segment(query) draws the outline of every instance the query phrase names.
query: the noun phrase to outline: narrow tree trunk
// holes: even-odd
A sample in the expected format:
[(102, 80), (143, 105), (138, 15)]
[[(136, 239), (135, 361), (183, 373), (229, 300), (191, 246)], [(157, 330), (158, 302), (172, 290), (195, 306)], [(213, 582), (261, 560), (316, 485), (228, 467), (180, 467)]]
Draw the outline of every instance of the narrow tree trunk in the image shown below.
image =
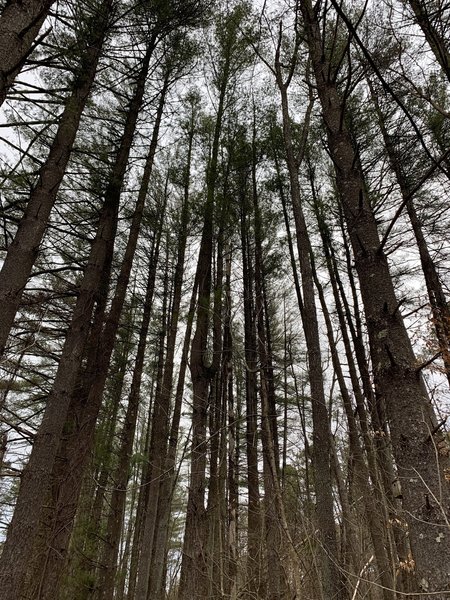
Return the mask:
[[(161, 455), (160, 478), (155, 481), (152, 491), (152, 499), (149, 494), (147, 521), (152, 521), (148, 523), (148, 545), (146, 561), (147, 567), (147, 582), (150, 575), (148, 592), (150, 600), (159, 598), (162, 591), (162, 582), (165, 559), (165, 552), (167, 541), (167, 530), (170, 512), (170, 503), (168, 497), (173, 479), (173, 473), (175, 456), (169, 442), (173, 436), (178, 437), (178, 424), (180, 416), (180, 407), (184, 383), (184, 374), (186, 366), (186, 358), (183, 352), (184, 360), (184, 367), (180, 367), (180, 375), (183, 385), (177, 392), (170, 434), (168, 416), (164, 421), (163, 428), (159, 433), (164, 450)], [(167, 344), (167, 349), (161, 398), (162, 405), (166, 407), (168, 415), (173, 384), (174, 360), (177, 330), (178, 325), (184, 275), (186, 247), (189, 216), (189, 192), (191, 172), (192, 149), (195, 130), (195, 116), (193, 111), (191, 117), (188, 134), (188, 148), (184, 184), (184, 192), (180, 218), (180, 227), (178, 239), (177, 260), (175, 268), (173, 287), (173, 298)], [(190, 321), (186, 333), (189, 344), (191, 323)], [(173, 456), (169, 457), (172, 452)]]
[(302, 280), (303, 306), (302, 320), (308, 354), (308, 367), (310, 379), (312, 412), (313, 416), (313, 456), (315, 477), (316, 507), (316, 517), (321, 539), (321, 578), (325, 600), (343, 598), (342, 579), (338, 569), (336, 529), (333, 511), (333, 502), (331, 472), (331, 456), (329, 420), (325, 397), (318, 324), (314, 290), (313, 271), (310, 258), (312, 253), (308, 232), (302, 207), (299, 180), (299, 162), (295, 156), (293, 146), (287, 92), (289, 80), (284, 83), (280, 59), (281, 30), (275, 61), (275, 68), (277, 84), (280, 90), (283, 122), (283, 132), (292, 203), (297, 236), (297, 246)]
[(261, 518), (258, 465), (257, 385), (257, 378), (256, 330), (254, 316), (254, 294), (253, 287), (254, 283), (252, 254), (250, 248), (248, 229), (250, 225), (250, 221), (247, 215), (248, 209), (248, 199), (245, 191), (246, 183), (245, 178), (241, 183), (241, 234), (244, 306), (244, 331), (246, 372), (245, 377), (246, 405), (246, 446), (248, 499), (247, 516), (247, 529), (248, 533), (247, 552), (247, 593), (245, 597), (249, 599), (262, 594), (261, 575), (261, 543), (261, 528), (262, 522)]
[(258, 340), (259, 371), (260, 381), (262, 432), (264, 487), (264, 512), (267, 570), (267, 600), (283, 600), (288, 598), (288, 588), (282, 564), (283, 559), (282, 544), (282, 530), (279, 520), (275, 486), (278, 479), (277, 459), (275, 449), (273, 430), (273, 423), (271, 423), (267, 358), (266, 333), (264, 320), (263, 277), (260, 216), (257, 197), (254, 197), (255, 233), (255, 305)]
[[(152, 544), (158, 504), (158, 498), (156, 493), (159, 489), (165, 452), (167, 425), (170, 413), (170, 395), (166, 398), (163, 381), (166, 356), (166, 341), (169, 331), (169, 320), (167, 316), (168, 294), (168, 272), (166, 267), (163, 289), (163, 299), (161, 321), (159, 332), (159, 354), (158, 363), (160, 367), (158, 371), (158, 378), (151, 427), (151, 433), (149, 450), (148, 491), (144, 513), (144, 523), (142, 535), (138, 569), (138, 576), (136, 586), (136, 597), (141, 598), (147, 598), (148, 587), (152, 553)], [(168, 262), (168, 246), (167, 248), (166, 265)]]
[[(145, 511), (148, 495), (148, 488), (150, 480), (150, 462), (146, 460), (143, 467), (140, 480), (138, 501), (137, 505), (133, 538), (128, 575), (128, 587), (126, 596), (127, 600), (134, 600), (136, 587), (142, 536), (144, 527)], [(148, 410), (145, 439), (142, 449), (143, 455), (147, 457), (149, 453), (154, 400), (156, 392), (157, 382), (157, 374), (161, 367), (156, 361), (152, 374), (151, 399)]]
[(238, 421), (233, 390), (233, 366), (232, 359), (233, 353), (232, 326), (231, 270), (232, 256), (230, 249), (226, 258), (225, 275), (225, 304), (224, 327), (223, 370), (223, 409), (227, 418), (224, 425), (224, 432), (226, 427), (228, 440), (227, 449), (228, 468), (227, 473), (227, 482), (228, 494), (226, 507), (227, 513), (227, 529), (226, 538), (227, 542), (226, 555), (227, 563), (225, 567), (225, 582), (224, 587), (225, 597), (231, 600), (237, 600), (238, 594), (238, 543), (237, 534), (239, 499), (238, 474), (238, 446), (239, 442), (238, 427)]
[[(274, 375), (268, 355), (269, 351), (267, 332), (270, 327), (269, 315), (267, 314), (268, 300), (266, 296), (265, 270), (262, 248), (262, 222), (259, 204), (256, 174), (256, 129), (254, 121), (252, 144), (252, 191), (254, 211), (255, 233), (255, 303), (258, 344), (261, 404), (261, 410), (265, 495), (264, 500), (266, 516), (267, 557), (269, 574), (268, 583), (268, 595), (275, 600), (290, 597), (291, 593), (295, 596), (299, 594), (301, 589), (301, 564), (290, 532), (283, 501), (279, 475), (279, 449), (277, 443), (278, 435), (274, 433), (277, 423), (274, 413), (275, 399), (270, 397), (275, 391), (268, 378)], [(289, 576), (292, 576), (293, 590), (289, 589)], [(283, 565), (285, 559), (288, 563), (288, 568)]]
[(153, 558), (156, 553), (164, 550), (155, 546), (155, 532), (158, 524), (157, 516), (161, 503), (167, 503), (167, 497), (160, 495), (166, 477), (170, 477), (165, 467), (167, 452), (167, 443), (169, 435), (169, 425), (170, 405), (173, 382), (174, 361), (177, 331), (182, 293), (189, 214), (188, 206), (192, 148), (194, 133), (194, 115), (192, 115), (190, 127), (188, 134), (188, 149), (187, 162), (185, 174), (183, 203), (181, 208), (180, 223), (180, 229), (178, 239), (177, 260), (173, 280), (173, 299), (170, 313), (167, 337), (167, 347), (162, 386), (160, 397), (156, 399), (159, 410), (153, 424), (154, 433), (152, 441), (150, 481), (146, 508), (145, 525), (143, 534), (137, 593), (144, 597), (150, 590), (150, 598), (156, 591), (154, 584), (158, 587), (161, 574), (159, 570), (155, 581), (155, 574), (151, 567)]
[[(439, 2), (425, 2), (422, 0), (408, 0), (411, 7), (415, 15), (417, 22), (422, 30), (430, 47), (450, 82), (450, 54), (448, 38), (446, 39), (444, 32), (440, 32), (433, 22), (434, 19), (438, 23), (440, 17), (442, 28), (447, 28), (445, 23), (446, 15), (443, 13), (449, 8)], [(434, 12), (434, 17), (429, 13)]]
[(190, 483), (180, 581), (179, 600), (189, 600), (194, 596), (200, 600), (207, 597), (208, 591), (206, 545), (205, 477), (206, 463), (206, 430), (209, 387), (214, 373), (207, 360), (207, 347), (209, 331), (209, 320), (211, 288), (211, 269), (213, 250), (214, 216), (216, 185), (218, 171), (219, 143), (224, 115), (226, 93), (230, 75), (231, 47), (227, 49), (220, 85), (219, 98), (211, 156), (207, 171), (207, 196), (204, 211), (204, 221), (195, 279), (198, 284), (198, 301), (196, 327), (191, 346), (190, 366), (193, 391), (192, 443)]
[(349, 441), (350, 450), (354, 458), (355, 463), (354, 468), (357, 490), (362, 496), (365, 507), (365, 512), (376, 558), (384, 600), (395, 600), (394, 581), (391, 564), (386, 548), (386, 538), (385, 531), (388, 525), (383, 514), (379, 511), (377, 502), (370, 485), (370, 475), (363, 454), (359, 439), (357, 425), (350, 396), (346, 385), (343, 371), (340, 362), (333, 334), (331, 320), (322, 287), (315, 274), (315, 282), (326, 324), (328, 340), (334, 369), (337, 378), (348, 423)]
[(191, 343), (192, 328), (197, 298), (197, 284), (194, 284), (191, 297), (184, 340), (174, 404), (165, 468), (165, 475), (161, 483), (160, 497), (154, 540), (154, 552), (152, 560), (152, 566), (149, 589), (149, 600), (160, 600), (163, 596), (165, 585), (166, 549), (169, 535), (169, 523), (171, 508), (171, 501), (176, 475), (175, 467), (179, 433), (179, 428), (189, 351)]
[[(209, 590), (208, 597), (212, 600), (223, 597), (223, 557), (221, 541), (222, 524), (221, 517), (221, 500), (219, 483), (220, 459), (220, 443), (223, 424), (222, 403), (224, 382), (222, 377), (223, 327), (222, 303), (223, 283), (223, 235), (224, 209), (222, 205), (221, 227), (218, 234), (215, 268), (213, 315), (213, 365), (215, 376), (211, 383), (209, 415), (209, 436), (210, 440), (209, 459), (209, 480), (207, 504), (206, 508), (208, 537), (207, 543), (208, 551), (208, 568)], [(225, 198), (223, 202), (228, 202)]]
[(115, 578), (121, 533), (121, 527), (125, 509), (126, 495), (129, 476), (130, 462), (133, 450), (139, 405), (141, 399), (140, 394), (149, 326), (152, 310), (160, 243), (164, 217), (164, 209), (155, 236), (156, 238), (150, 261), (148, 277), (138, 344), (130, 392), (124, 422), (120, 436), (120, 444), (116, 469), (112, 478), (113, 486), (105, 538), (105, 544), (101, 562), (102, 566), (101, 580), (99, 584), (99, 599), (106, 600), (113, 597)]
[(213, 223), (213, 191), (211, 190), (205, 211), (204, 224), (196, 276), (199, 289), (196, 328), (191, 347), (190, 366), (193, 390), (192, 440), (190, 481), (187, 512), (179, 595), (179, 600), (189, 600), (194, 596), (200, 600), (207, 599), (209, 589), (207, 573), (208, 558), (206, 554), (206, 541), (207, 537), (205, 500), (207, 445), (206, 432), (209, 390), (212, 373), (208, 368), (207, 357), (207, 344), (209, 325), (209, 307), (211, 284), (211, 270)]

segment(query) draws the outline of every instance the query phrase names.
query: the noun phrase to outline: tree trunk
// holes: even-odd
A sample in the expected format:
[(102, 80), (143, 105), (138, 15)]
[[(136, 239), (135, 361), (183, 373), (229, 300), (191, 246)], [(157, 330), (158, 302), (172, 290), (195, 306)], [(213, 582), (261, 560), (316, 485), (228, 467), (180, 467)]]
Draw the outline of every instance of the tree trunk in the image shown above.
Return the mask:
[(302, 207), (299, 179), (299, 162), (295, 156), (292, 139), (287, 92), (289, 80), (285, 83), (283, 79), (280, 57), (281, 31), (275, 62), (276, 81), (280, 91), (283, 123), (283, 134), (293, 210), (297, 236), (297, 245), (302, 283), (303, 307), (301, 314), (308, 355), (308, 368), (310, 380), (312, 413), (313, 417), (313, 457), (315, 477), (316, 509), (316, 520), (321, 539), (321, 580), (325, 600), (344, 597), (342, 579), (338, 566), (338, 559), (335, 519), (334, 521), (331, 470), (331, 456), (329, 419), (324, 390), (321, 354), (311, 259), (312, 253), (308, 232)]
[[(215, 376), (211, 381), (209, 414), (209, 474), (208, 493), (206, 510), (208, 538), (207, 542), (209, 591), (208, 597), (212, 600), (223, 597), (223, 579), (224, 571), (222, 545), (221, 499), (219, 482), (220, 460), (220, 444), (223, 427), (222, 401), (223, 397), (223, 381), (221, 368), (223, 359), (223, 316), (222, 312), (223, 274), (223, 234), (222, 227), (224, 210), (222, 210), (221, 226), (218, 235), (215, 268), (213, 315), (213, 361)], [(223, 202), (228, 202), (225, 198)]]
[[(173, 474), (175, 462), (176, 442), (171, 445), (171, 440), (178, 438), (178, 431), (187, 355), (185, 346), (180, 369), (179, 380), (175, 401), (174, 411), (170, 432), (168, 419), (163, 422), (164, 429), (159, 432), (164, 449), (161, 455), (160, 477), (155, 481), (151, 500), (149, 493), (148, 510), (153, 512), (146, 518), (153, 521), (147, 525), (149, 531), (147, 543), (151, 541), (148, 546), (146, 559), (147, 569), (147, 581), (150, 576), (148, 591), (150, 600), (157, 600), (162, 592), (162, 581), (163, 577), (170, 511), (170, 503), (168, 499), (173, 481)], [(169, 410), (173, 383), (174, 361), (177, 331), (182, 294), (189, 215), (189, 192), (191, 172), (192, 149), (195, 130), (195, 116), (194, 111), (191, 115), (188, 133), (188, 147), (184, 183), (183, 203), (181, 209), (177, 255), (174, 277), (172, 306), (167, 344), (167, 349), (161, 397), (161, 404), (167, 408), (167, 415)], [(192, 319), (189, 320), (186, 332), (187, 345), (190, 341)]]
[(334, 370), (337, 378), (348, 423), (349, 445), (354, 461), (355, 482), (358, 492), (362, 496), (365, 507), (365, 513), (377, 563), (384, 600), (395, 600), (394, 579), (388, 553), (386, 551), (386, 537), (385, 532), (388, 526), (383, 514), (379, 511), (375, 496), (371, 488), (369, 471), (365, 461), (359, 439), (359, 434), (351, 400), (346, 384), (333, 334), (331, 320), (322, 287), (315, 274), (315, 283), (317, 288), (326, 325), (328, 339)]
[(266, 332), (264, 320), (265, 315), (263, 293), (263, 276), (261, 237), (261, 227), (259, 209), (256, 195), (254, 196), (255, 238), (255, 304), (258, 341), (259, 370), (260, 382), (262, 432), (264, 489), (264, 513), (267, 571), (267, 600), (284, 600), (289, 597), (287, 583), (283, 567), (282, 530), (279, 520), (278, 508), (275, 488), (278, 481), (278, 471), (277, 467), (278, 459), (276, 455), (272, 421), (270, 411), (268, 371)]
[[(329, 148), (336, 170), (336, 181), (352, 245), (366, 317), (374, 374), (376, 392), (385, 399), (392, 438), (393, 449), (403, 493), (403, 504), (408, 524), (419, 586), (423, 591), (436, 592), (436, 598), (445, 598), (444, 590), (448, 589), (448, 575), (446, 566), (450, 561), (450, 534), (444, 532), (449, 514), (449, 495), (447, 479), (450, 467), (447, 458), (438, 456), (433, 445), (433, 426), (429, 418), (432, 410), (422, 384), (420, 372), (400, 312), (386, 258), (381, 247), (375, 219), (367, 197), (358, 158), (353, 148), (351, 138), (345, 126), (344, 107), (334, 80), (330, 79), (330, 67), (323, 53), (320, 27), (315, 13), (309, 0), (302, 0), (301, 4), (323, 117), (327, 130)], [(435, 559), (436, 551), (442, 559), (437, 563)]]
[(368, 83), (389, 160), (396, 177), (402, 196), (402, 202), (406, 207), (418, 248), (433, 318), (436, 335), (445, 368), (447, 378), (450, 384), (450, 312), (446, 297), (435, 265), (431, 257), (418, 215), (415, 208), (410, 185), (402, 167), (403, 159), (396, 150), (394, 141), (387, 129), (384, 115), (372, 84), (369, 79)]
[(180, 365), (177, 387), (175, 394), (174, 405), (165, 466), (165, 476), (161, 482), (160, 499), (154, 539), (151, 575), (149, 589), (149, 600), (160, 600), (163, 596), (165, 585), (166, 550), (169, 533), (169, 523), (171, 508), (171, 500), (176, 477), (176, 470), (175, 470), (181, 412), (187, 365), (192, 332), (192, 327), (197, 297), (197, 284), (194, 284), (191, 297)]
[(140, 393), (150, 321), (152, 310), (160, 243), (165, 212), (163, 209), (155, 237), (156, 238), (151, 256), (138, 345), (133, 372), (131, 387), (123, 426), (120, 436), (121, 441), (119, 449), (117, 465), (115, 472), (112, 478), (113, 486), (105, 538), (105, 544), (101, 562), (103, 569), (99, 586), (99, 599), (104, 600), (113, 598), (115, 578), (123, 518), (125, 509), (126, 496), (130, 467), (130, 462), (133, 450), (138, 411), (141, 398)]
[(253, 261), (250, 246), (248, 230), (250, 226), (250, 221), (247, 214), (248, 210), (248, 198), (245, 190), (246, 184), (245, 177), (241, 184), (241, 234), (244, 306), (244, 325), (245, 359), (246, 372), (245, 377), (246, 412), (246, 446), (248, 499), (247, 516), (247, 529), (248, 533), (247, 552), (247, 593), (245, 597), (249, 599), (262, 594), (261, 571), (262, 556), (261, 551), (262, 540), (261, 535), (261, 518), (258, 465), (257, 378), (256, 329), (255, 325)]
[(54, 0), (13, 0), (7, 3), (0, 17), (0, 105), (5, 101), (8, 90), (23, 66), (26, 59), (33, 49), (33, 45), (44, 21), (49, 12)]
[[(56, 134), (45, 162), (39, 171), (37, 183), (32, 191), (24, 214), (21, 219), (16, 233), (6, 255), (0, 274), (0, 302), (3, 308), (0, 324), (0, 356), (3, 354), (9, 333), (13, 324), (23, 292), (38, 254), (39, 248), (69, 160), (78, 129), (81, 117), (94, 81), (106, 34), (108, 30), (110, 13), (113, 0), (105, 0), (92, 18), (96, 23), (96, 27), (88, 29), (92, 32), (90, 38), (86, 39), (84, 53), (80, 61), (80, 73), (72, 83), (72, 92), (66, 102), (64, 110), (61, 116)], [(12, 2), (6, 10), (20, 3)], [(33, 4), (43, 4), (41, 1)]]
[(182, 564), (180, 579), (179, 600), (189, 600), (194, 596), (200, 600), (208, 596), (206, 541), (205, 481), (207, 440), (206, 432), (209, 386), (214, 373), (208, 362), (207, 353), (211, 288), (211, 268), (213, 252), (214, 217), (216, 186), (218, 171), (219, 144), (225, 109), (225, 99), (230, 76), (231, 46), (227, 48), (220, 84), (219, 97), (211, 155), (207, 170), (207, 194), (204, 212), (204, 220), (195, 280), (198, 285), (198, 301), (196, 327), (191, 346), (190, 368), (193, 389), (192, 444), (190, 481)]
[(107, 189), (97, 231), (84, 272), (71, 322), (66, 338), (52, 390), (48, 398), (44, 416), (33, 446), (29, 461), (23, 473), (18, 499), (3, 551), (0, 567), (0, 599), (10, 600), (19, 598), (30, 562), (35, 540), (50, 487), (52, 474), (71, 399), (75, 389), (90, 329), (89, 324), (96, 301), (99, 306), (104, 303), (99, 293), (103, 281), (108, 279), (116, 231), (121, 189), (137, 119), (144, 92), (145, 81), (154, 44), (149, 47), (142, 65), (135, 93), (131, 105), (112, 175)]
[[(422, 0), (408, 0), (416, 18), (417, 22), (422, 30), (430, 47), (448, 79), (450, 80), (450, 53), (448, 39), (443, 31), (439, 31), (433, 20), (439, 23), (439, 17), (443, 18), (440, 23), (443, 29), (448, 28), (445, 23), (445, 17), (444, 12), (449, 8), (439, 2), (425, 2)], [(429, 11), (434, 13), (434, 19), (429, 13)]]
[(211, 283), (211, 267), (213, 235), (213, 190), (210, 190), (206, 204), (203, 231), (197, 267), (196, 280), (198, 284), (198, 300), (196, 328), (191, 347), (190, 366), (193, 390), (192, 440), (190, 481), (187, 512), (179, 595), (179, 600), (189, 600), (194, 596), (200, 600), (208, 598), (209, 584), (207, 574), (208, 558), (206, 554), (206, 542), (207, 536), (205, 499), (207, 446), (206, 431), (210, 381), (213, 373), (208, 369), (207, 356), (207, 341), (208, 337)]

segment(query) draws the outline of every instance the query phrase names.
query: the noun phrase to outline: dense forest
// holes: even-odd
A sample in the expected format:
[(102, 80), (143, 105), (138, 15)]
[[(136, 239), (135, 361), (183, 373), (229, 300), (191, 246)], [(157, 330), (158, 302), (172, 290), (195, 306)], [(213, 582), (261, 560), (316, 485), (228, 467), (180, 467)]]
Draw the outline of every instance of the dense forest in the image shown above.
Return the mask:
[(450, 261), (450, 3), (445, 0), (273, 0), (2, 0), (0, 8), (0, 600), (446, 600), (450, 599)]

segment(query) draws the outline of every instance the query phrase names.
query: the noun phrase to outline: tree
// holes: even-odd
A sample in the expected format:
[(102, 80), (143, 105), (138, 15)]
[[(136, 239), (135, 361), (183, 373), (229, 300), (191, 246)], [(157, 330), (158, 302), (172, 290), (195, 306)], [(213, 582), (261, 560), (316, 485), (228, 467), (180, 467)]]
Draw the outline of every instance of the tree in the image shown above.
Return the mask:
[(4, 307), (4, 314), (0, 328), (0, 355), (3, 354), (9, 333), (18, 309), (23, 292), (37, 256), (42, 239), (71, 155), (81, 117), (93, 85), (106, 36), (110, 27), (113, 4), (112, 0), (106, 0), (96, 6), (90, 6), (85, 16), (85, 20), (77, 32), (82, 46), (80, 61), (75, 70), (75, 75), (71, 84), (71, 93), (66, 101), (64, 110), (61, 116), (56, 134), (49, 151), (48, 157), (40, 169), (37, 179), (13, 240), (9, 247), (0, 272), (0, 300)]
[(20, 0), (14, 0), (6, 4), (0, 17), (0, 106), (4, 101), (8, 91), (27, 58), (33, 50), (46, 35), (45, 32), (39, 40), (35, 40), (55, 0), (28, 0), (24, 2)]
[[(358, 158), (345, 123), (345, 102), (338, 90), (332, 65), (322, 50), (323, 43), (318, 12), (308, 0), (302, 0), (300, 4), (319, 97), (321, 103), (330, 152), (336, 169), (336, 181), (351, 242), (363, 300), (370, 344), (376, 391), (380, 400), (386, 403), (394, 454), (403, 492), (403, 504), (408, 525), (419, 585), (421, 589), (440, 593), (447, 588), (447, 576), (431, 557), (436, 538), (446, 518), (447, 492), (439, 483), (448, 469), (446, 457), (436, 457), (432, 442), (435, 423), (431, 417), (431, 408), (421, 380), (421, 370), (416, 361), (402, 318), (373, 213), (368, 200)], [(450, 550), (450, 545), (439, 547), (445, 557)]]

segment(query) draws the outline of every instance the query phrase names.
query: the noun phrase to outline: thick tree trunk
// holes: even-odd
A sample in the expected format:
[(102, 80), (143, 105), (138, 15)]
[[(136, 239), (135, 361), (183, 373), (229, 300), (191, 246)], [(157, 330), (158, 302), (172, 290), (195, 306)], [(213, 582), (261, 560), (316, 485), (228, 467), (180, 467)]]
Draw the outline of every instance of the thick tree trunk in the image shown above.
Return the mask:
[(395, 143), (387, 128), (384, 115), (372, 84), (369, 80), (369, 86), (374, 104), (387, 153), (391, 166), (394, 172), (401, 192), (402, 202), (406, 207), (418, 248), (429, 300), (434, 322), (434, 326), (448, 381), (450, 382), (450, 312), (446, 297), (435, 265), (431, 257), (419, 217), (416, 210), (411, 192), (411, 186), (402, 166), (404, 158), (396, 150)]
[(13, 0), (7, 3), (0, 17), (0, 105), (4, 102), (8, 91), (31, 51), (43, 23), (49, 12), (54, 0)]
[(135, 93), (131, 104), (116, 161), (107, 190), (96, 233), (80, 287), (70, 326), (66, 338), (52, 390), (48, 398), (44, 416), (33, 446), (29, 461), (23, 473), (18, 499), (3, 551), (0, 567), (0, 599), (10, 600), (19, 598), (31, 560), (34, 544), (51, 484), (52, 474), (72, 396), (76, 387), (90, 329), (89, 325), (96, 301), (99, 307), (104, 304), (104, 294), (101, 290), (102, 283), (108, 280), (116, 231), (121, 189), (137, 119), (144, 92), (145, 81), (153, 48), (151, 43), (142, 65)]
[[(55, 491), (57, 499), (56, 518), (51, 519), (53, 531), (49, 545), (50, 551), (46, 560), (46, 573), (41, 598), (52, 598), (59, 585), (59, 580), (63, 571), (72, 529), (83, 473), (88, 460), (94, 437), (95, 426), (100, 408), (110, 361), (124, 303), (141, 223), (156, 146), (166, 87), (164, 85), (161, 102), (159, 106), (152, 138), (124, 255), (108, 317), (104, 321), (104, 306), (96, 313), (90, 342), (91, 348), (87, 353), (87, 360), (79, 393), (75, 394), (72, 400), (72, 413), (75, 417), (70, 424), (72, 431), (60, 455), (64, 457), (65, 464), (60, 463), (61, 467), (59, 475), (55, 475)], [(127, 125), (134, 123), (132, 130), (125, 128), (125, 132), (128, 133), (126, 146), (122, 143), (116, 165), (116, 174), (121, 176), (114, 183), (111, 197), (114, 201), (116, 213), (114, 217), (117, 223), (120, 195), (125, 169), (119, 171), (118, 166), (126, 166), (137, 116), (142, 101), (146, 75), (153, 48), (152, 43), (147, 53), (133, 101)], [(105, 300), (109, 282), (113, 252), (113, 244), (111, 244), (102, 273)], [(67, 479), (67, 471), (71, 475)]]
[[(96, 27), (90, 27), (91, 35), (85, 42), (85, 49), (80, 61), (80, 73), (72, 82), (72, 93), (68, 98), (61, 116), (56, 134), (45, 162), (39, 171), (37, 183), (32, 191), (24, 214), (21, 219), (16, 233), (6, 255), (0, 274), (0, 302), (3, 308), (0, 323), (0, 356), (2, 355), (25, 287), (38, 254), (39, 248), (67, 166), (75, 140), (81, 117), (93, 84), (102, 50), (104, 40), (108, 30), (110, 12), (113, 0), (105, 0), (92, 18), (96, 23)], [(20, 2), (12, 2), (6, 10), (17, 6)], [(3, 39), (0, 32), (0, 58)], [(44, 4), (38, 1), (33, 4)]]
[[(438, 455), (433, 444), (433, 425), (430, 421), (431, 408), (400, 312), (386, 258), (381, 247), (376, 222), (367, 197), (358, 159), (343, 118), (344, 106), (337, 90), (335, 81), (329, 78), (330, 68), (322, 50), (321, 32), (317, 17), (309, 0), (301, 0), (306, 32), (331, 155), (336, 169), (336, 180), (353, 250), (365, 311), (377, 394), (385, 399), (392, 439), (393, 449), (403, 493), (403, 504), (409, 528), (411, 544), (415, 560), (418, 583), (422, 591), (435, 592), (438, 599), (443, 600), (448, 589), (448, 570), (446, 566), (450, 561), (450, 534), (445, 525), (449, 516), (449, 502), (448, 477), (450, 466), (447, 458)], [(437, 552), (440, 557), (439, 561), (434, 560)]]
[[(113, 361), (115, 369), (115, 374), (108, 383), (108, 394), (109, 400), (103, 410), (101, 423), (96, 432), (95, 448), (92, 463), (86, 471), (71, 542), (65, 581), (61, 593), (61, 600), (83, 600), (88, 597), (88, 593), (86, 582), (95, 580), (102, 539), (103, 512), (107, 494), (108, 485), (113, 467), (114, 455), (114, 436), (128, 362), (132, 345), (131, 336), (132, 325), (131, 320), (127, 324), (129, 328), (121, 344), (116, 346)], [(44, 574), (40, 572), (32, 577), (40, 583)]]

